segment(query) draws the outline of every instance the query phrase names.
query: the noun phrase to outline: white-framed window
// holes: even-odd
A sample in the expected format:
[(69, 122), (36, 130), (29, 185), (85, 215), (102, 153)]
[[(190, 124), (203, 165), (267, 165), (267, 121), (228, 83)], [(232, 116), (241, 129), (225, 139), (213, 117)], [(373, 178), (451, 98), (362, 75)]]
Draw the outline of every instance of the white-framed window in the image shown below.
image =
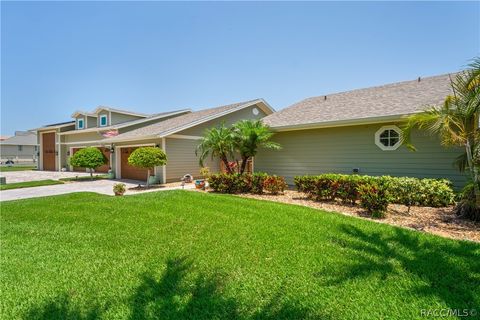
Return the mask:
[(108, 124), (108, 119), (107, 115), (101, 115), (99, 121), (99, 126), (107, 126)]
[(77, 129), (84, 129), (84, 125), (85, 125), (84, 121), (86, 121), (82, 118), (78, 118), (80, 119), (77, 119)]
[(393, 125), (386, 126), (382, 126), (379, 130), (376, 131), (375, 136), (375, 144), (381, 149), (385, 151), (394, 150), (398, 149), (401, 144), (401, 130), (397, 126)]

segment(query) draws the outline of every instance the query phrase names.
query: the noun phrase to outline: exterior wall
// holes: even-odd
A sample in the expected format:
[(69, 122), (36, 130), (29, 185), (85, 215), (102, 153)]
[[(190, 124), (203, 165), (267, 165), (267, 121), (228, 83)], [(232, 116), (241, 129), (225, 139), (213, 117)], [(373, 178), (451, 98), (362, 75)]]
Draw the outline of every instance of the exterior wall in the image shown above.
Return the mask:
[(392, 151), (383, 151), (375, 143), (374, 137), (376, 131), (386, 124), (376, 124), (374, 125), (367, 125), (281, 132), (276, 134), (273, 139), (282, 145), (282, 150), (277, 151), (267, 150), (260, 150), (254, 161), (254, 171), (285, 176), (288, 183), (293, 185), (293, 177), (299, 175), (329, 173), (340, 173), (351, 174), (354, 168), (359, 168), (359, 174), (376, 175), (408, 176), (423, 178), (445, 178), (451, 180), (456, 188), (460, 188), (466, 181), (465, 175), (461, 174), (453, 165), (455, 158), (460, 154), (461, 150), (457, 148), (443, 148), (437, 139), (429, 136), (424, 132), (413, 132), (412, 141), (418, 151), (413, 152), (402, 146)]
[(113, 112), (111, 112), (111, 125), (119, 124), (122, 123), (135, 120), (141, 119), (142, 117), (135, 116), (129, 115)]
[(88, 116), (87, 118), (86, 116), (87, 122), (87, 128), (92, 128), (97, 127), (97, 118), (95, 117)]
[[(166, 138), (166, 150), (168, 161), (166, 168), (166, 178), (167, 182), (178, 182), (186, 174), (190, 174), (196, 178), (200, 178), (200, 170), (199, 159), (195, 154), (195, 150), (200, 140), (171, 138)], [(211, 172), (219, 172), (220, 168), (218, 159), (213, 159), (207, 158), (205, 165), (210, 168)]]
[[(223, 124), (224, 122), (227, 127), (240, 120), (253, 119), (261, 119), (267, 115), (258, 107), (255, 105), (250, 107), (231, 113), (219, 118), (209, 121), (197, 126), (178, 132), (178, 134), (187, 135), (201, 136), (206, 129), (214, 127)], [(253, 109), (255, 108), (259, 111), (258, 115), (253, 115)]]
[(7, 160), (12, 160), (16, 163), (35, 163), (37, 158), (36, 154), (37, 154), (36, 146), (27, 145), (23, 145), (21, 151), (19, 151), (18, 145), (0, 145), (0, 161), (4, 162)]
[(87, 132), (83, 133), (65, 135), (63, 136), (64, 140), (63, 142), (70, 144), (75, 143), (81, 143), (94, 141), (98, 142), (103, 139), (102, 135), (96, 132)]

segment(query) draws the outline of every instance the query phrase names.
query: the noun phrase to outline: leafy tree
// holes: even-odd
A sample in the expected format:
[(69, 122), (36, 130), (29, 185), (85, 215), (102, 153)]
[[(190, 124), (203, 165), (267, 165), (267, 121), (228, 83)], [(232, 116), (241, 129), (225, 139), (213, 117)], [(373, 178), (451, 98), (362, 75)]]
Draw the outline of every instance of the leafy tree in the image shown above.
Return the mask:
[(442, 145), (447, 146), (460, 146), (464, 148), (464, 154), (460, 156), (456, 162), (461, 171), (468, 169), (470, 175), (473, 182), (476, 208), (480, 208), (479, 167), (479, 157), (480, 151), (479, 137), (480, 85), (480, 57), (476, 57), (466, 70), (458, 74), (451, 80), (452, 94), (445, 98), (443, 105), (439, 106), (433, 106), (424, 112), (410, 116), (406, 124), (403, 129), (403, 136), (404, 142), (410, 149), (415, 150), (411, 142), (411, 131), (415, 128), (426, 130), (432, 134), (440, 137)]
[(257, 154), (259, 148), (264, 148), (276, 150), (281, 149), (280, 144), (270, 141), (273, 135), (269, 127), (259, 120), (241, 120), (233, 125), (234, 142), (236, 151), (240, 154), (241, 160), (240, 170), (239, 173), (243, 174), (246, 168), (248, 161)]
[(128, 159), (128, 163), (133, 166), (143, 168), (147, 168), (147, 189), (149, 186), (150, 169), (153, 167), (166, 165), (167, 161), (167, 157), (164, 151), (157, 147), (141, 147), (134, 150), (130, 155)]
[(234, 141), (233, 132), (231, 128), (227, 128), (223, 123), (220, 127), (207, 129), (205, 133), (195, 151), (196, 155), (200, 154), (199, 157), (199, 163), (203, 168), (205, 159), (210, 155), (212, 159), (215, 157), (219, 158), (224, 164), (228, 174), (234, 172), (229, 164), (228, 157), (233, 157), (234, 151)]
[(90, 169), (90, 176), (93, 181), (93, 170), (101, 166), (107, 164), (108, 160), (104, 155), (98, 148), (94, 147), (87, 147), (82, 149), (81, 149), (76, 152), (70, 157), (69, 162), (71, 166), (86, 168)]

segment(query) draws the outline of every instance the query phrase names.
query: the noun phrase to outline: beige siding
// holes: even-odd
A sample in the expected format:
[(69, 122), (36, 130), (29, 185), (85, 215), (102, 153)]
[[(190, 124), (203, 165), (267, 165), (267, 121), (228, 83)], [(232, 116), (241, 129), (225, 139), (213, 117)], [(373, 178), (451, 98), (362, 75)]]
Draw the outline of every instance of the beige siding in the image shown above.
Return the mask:
[(64, 142), (69, 144), (74, 143), (81, 143), (85, 142), (94, 141), (96, 142), (103, 139), (102, 135), (96, 132), (87, 132), (83, 133), (65, 135), (64, 138)]
[(36, 158), (36, 151), (35, 146), (26, 145), (22, 146), (20, 151), (18, 145), (0, 145), (0, 159), (3, 163), (7, 160), (12, 160), (16, 163), (31, 163), (35, 162)]
[(87, 128), (92, 128), (97, 127), (97, 119), (96, 117), (92, 117), (88, 116), (87, 118), (86, 116), (87, 122)]
[(384, 124), (358, 126), (292, 131), (275, 134), (274, 140), (280, 143), (284, 149), (279, 151), (261, 150), (255, 159), (255, 170), (285, 176), (289, 184), (293, 184), (293, 177), (297, 175), (316, 174), (333, 172), (338, 173), (352, 173), (354, 168), (359, 168), (360, 174), (404, 176), (435, 178), (446, 178), (452, 181), (457, 188), (462, 186), (465, 181), (465, 176), (459, 173), (452, 163), (460, 153), (459, 148), (443, 148), (436, 139), (422, 132), (414, 132), (412, 140), (418, 151), (412, 152), (402, 145), (399, 149), (392, 151), (383, 151), (375, 143), (374, 138), (375, 132)]
[[(200, 169), (199, 160), (195, 153), (195, 149), (199, 142), (198, 140), (186, 139), (182, 139), (166, 138), (166, 152), (168, 157), (168, 161), (166, 169), (167, 173), (166, 177), (168, 182), (179, 181), (182, 176), (186, 174), (191, 174), (196, 178), (200, 178)], [(217, 158), (212, 161), (209, 157), (206, 162), (206, 166), (208, 166), (212, 172), (219, 172), (219, 162)]]
[[(209, 128), (221, 125), (223, 123), (228, 126), (240, 120), (251, 119), (261, 119), (266, 115), (259, 107), (255, 106), (251, 106), (233, 113), (228, 114), (224, 116), (204, 123), (194, 127), (178, 132), (178, 134), (187, 135), (199, 136), (203, 135), (204, 131)], [(255, 108), (259, 111), (258, 115), (253, 115), (253, 109)]]

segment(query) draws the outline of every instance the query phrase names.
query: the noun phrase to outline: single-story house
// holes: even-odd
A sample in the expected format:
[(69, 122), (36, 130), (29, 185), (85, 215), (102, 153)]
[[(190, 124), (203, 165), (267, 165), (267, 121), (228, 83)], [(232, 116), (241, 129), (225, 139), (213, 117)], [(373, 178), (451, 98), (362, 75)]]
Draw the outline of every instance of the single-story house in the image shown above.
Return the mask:
[(400, 130), (401, 124), (407, 116), (423, 111), (429, 106), (442, 104), (445, 97), (451, 93), (450, 79), (449, 75), (440, 75), (415, 80), (309, 98), (294, 104), (263, 119), (276, 133), (274, 140), (282, 145), (281, 151), (261, 150), (255, 159), (255, 170), (285, 176), (289, 184), (293, 184), (293, 178), (298, 175), (329, 173), (406, 176), (425, 178), (448, 178), (458, 188), (465, 184), (466, 178), (453, 164), (455, 160), (462, 152), (461, 148), (446, 148), (441, 145), (439, 139), (423, 131), (413, 131), (412, 140), (417, 149), (414, 153), (401, 144)]
[[(190, 174), (197, 178), (200, 174), (199, 161), (195, 154), (195, 150), (205, 129), (222, 124), (230, 125), (239, 120), (246, 119), (260, 119), (275, 112), (262, 98), (249, 101), (196, 111), (186, 109), (149, 115), (108, 107), (99, 107), (92, 112), (78, 111), (72, 114), (73, 121), (49, 125), (36, 129), (38, 133), (38, 142), (40, 146), (40, 170), (86, 171), (82, 168), (74, 168), (69, 165), (69, 157), (82, 148), (89, 146), (98, 147), (105, 155), (108, 160), (108, 164), (97, 169), (98, 173), (112, 170), (117, 178), (127, 179), (146, 180), (147, 169), (140, 169), (129, 165), (127, 160), (132, 151), (141, 146), (158, 146), (166, 152), (169, 161), (166, 166), (154, 168), (154, 174), (158, 182), (166, 182), (179, 181), (183, 175)], [(206, 162), (212, 171), (220, 171), (220, 162), (217, 158)]]
[(37, 137), (35, 132), (27, 131), (16, 131), (14, 136), (5, 139), (0, 142), (0, 161), (3, 165), (9, 160), (14, 162), (14, 164), (35, 164), (37, 161)]

